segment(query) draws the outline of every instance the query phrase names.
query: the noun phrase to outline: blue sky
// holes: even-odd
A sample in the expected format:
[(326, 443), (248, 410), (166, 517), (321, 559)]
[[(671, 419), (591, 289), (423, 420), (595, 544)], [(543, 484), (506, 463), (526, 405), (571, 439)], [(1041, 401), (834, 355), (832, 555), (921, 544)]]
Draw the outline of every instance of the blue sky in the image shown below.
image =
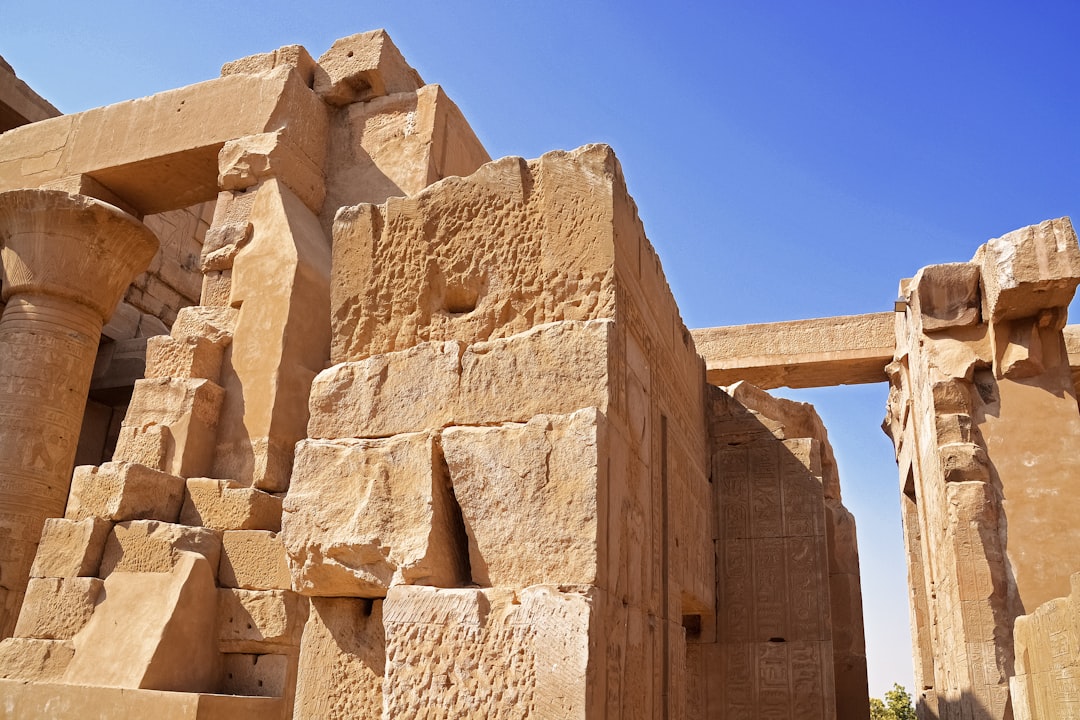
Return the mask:
[[(1065, 2), (814, 2), (619, 3), (431, 2), (98, 3), (0, 0), (0, 52), (28, 82), (63, 111), (74, 112), (216, 77), (223, 62), (291, 43), (303, 43), (316, 58), (338, 37), (383, 26), (427, 82), (439, 82), (459, 105), (492, 155), (537, 156), (548, 150), (605, 141), (614, 147), (688, 326), (704, 327), (890, 310), (898, 282), (928, 263), (968, 260), (983, 241), (1022, 226), (1075, 212), (1080, 195), (1076, 41), (1080, 4)], [(886, 392), (883, 384), (789, 394), (817, 404), (837, 449), (845, 501), (859, 522), (872, 694), (880, 696), (895, 680), (912, 688), (896, 471), (890, 444), (880, 430)]]

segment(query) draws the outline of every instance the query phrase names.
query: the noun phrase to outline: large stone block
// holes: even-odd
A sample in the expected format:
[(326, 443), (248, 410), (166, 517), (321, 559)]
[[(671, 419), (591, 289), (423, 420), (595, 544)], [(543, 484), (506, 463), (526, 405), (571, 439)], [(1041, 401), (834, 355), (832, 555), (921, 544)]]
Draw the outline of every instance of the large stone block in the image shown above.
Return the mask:
[(419, 75), (406, 61), (384, 30), (379, 29), (339, 39), (319, 58), (314, 77), (314, 91), (328, 103), (338, 106), (367, 101), (383, 95), (413, 91), (421, 87), (424, 83)]
[(202, 338), (216, 344), (227, 346), (231, 343), (239, 311), (230, 307), (215, 307), (199, 305), (179, 309), (170, 336), (182, 343), (195, 338)]
[(209, 338), (197, 336), (178, 339), (163, 334), (147, 339), (145, 378), (191, 378), (218, 381), (226, 342), (222, 340), (215, 342)]
[(145, 451), (140, 444), (142, 435), (153, 431), (156, 426), (166, 426), (170, 431), (162, 434), (164, 455), (157, 463), (146, 463), (151, 467), (157, 467), (177, 476), (188, 477), (206, 474), (213, 458), (215, 432), (218, 422), (224, 391), (213, 381), (202, 379), (176, 379), (159, 378), (137, 380), (113, 459), (139, 461), (145, 457)]
[(231, 653), (263, 653), (288, 650), (296, 647), (299, 643), (307, 612), (307, 600), (289, 590), (249, 590), (222, 588), (218, 591), (218, 640), (221, 651)]
[(972, 261), (981, 269), (983, 301), (983, 317), (989, 322), (1033, 316), (1045, 308), (1064, 307), (1070, 303), (1080, 278), (1080, 248), (1069, 218), (1059, 218), (1016, 230), (981, 245)]
[(71, 521), (97, 517), (113, 521), (145, 520), (176, 521), (183, 498), (184, 482), (182, 478), (131, 462), (108, 462), (98, 466), (81, 466), (76, 468), (73, 477), (65, 517)]
[(457, 339), (468, 343), (506, 337), (548, 322), (613, 317), (615, 300), (614, 265), (616, 236), (625, 233), (625, 242), (634, 243), (633, 256), (639, 258), (637, 219), (630, 217), (621, 171), (611, 149), (595, 144), (567, 153), (550, 153), (532, 162), (510, 157), (486, 164), (467, 178), (447, 178), (410, 197), (388, 199), (383, 206), (362, 205), (340, 209), (334, 223), (334, 280), (331, 300), (334, 331), (332, 363), (408, 348), (422, 341)]
[(37, 682), (48, 682), (60, 680), (74, 654), (74, 644), (69, 640), (45, 640), (26, 638), (9, 638), (0, 641), (0, 678)]
[(217, 615), (217, 596), (212, 567), (205, 558), (195, 553), (183, 553), (173, 567), (164, 572), (115, 572), (104, 581), (104, 598), (87, 624), (73, 639), (76, 652), (64, 675), (64, 682), (72, 684), (192, 692), (211, 692), (216, 690), (218, 677), (217, 650), (214, 633)]
[(569, 413), (584, 407), (608, 407), (608, 367), (614, 332), (613, 320), (551, 322), (506, 338), (466, 345), (458, 341), (426, 342), (405, 350), (371, 356), (363, 360), (341, 363), (318, 374), (311, 388), (309, 434), (310, 438), (383, 437), (455, 425), (490, 424), (498, 422), (525, 422), (535, 415)]
[(589, 708), (589, 682), (597, 678), (589, 672), (593, 599), (589, 593), (538, 585), (521, 590), (438, 589), (428, 587), (400, 586), (391, 589), (382, 607), (386, 644), (383, 717), (437, 717), (505, 719), (514, 718), (570, 719), (603, 716), (602, 708)]
[(228, 480), (205, 478), (189, 478), (186, 483), (186, 493), (180, 513), (180, 522), (186, 525), (207, 527), (219, 530), (265, 530), (276, 531), (280, 529), (282, 501), (280, 497), (252, 487), (245, 487)]
[(434, 433), (413, 433), (380, 440), (305, 440), (298, 444), (292, 483), (284, 502), (281, 534), (288, 554), (294, 589), (306, 595), (382, 597), (391, 585), (403, 583), (453, 586), (463, 581), (465, 563), (464, 533), (444, 470)]
[(290, 665), (296, 663), (293, 658), (280, 654), (226, 653), (222, 655), (222, 684), (220, 690), (221, 694), (274, 697), (283, 697), (290, 691), (288, 684)]
[(337, 364), (317, 375), (311, 387), (308, 435), (313, 438), (380, 437), (439, 428), (452, 423), (459, 398), (463, 344), (456, 341), (422, 343), (403, 351), (376, 355), (364, 360)]
[(102, 557), (100, 571), (101, 577), (106, 577), (115, 572), (143, 572), (164, 573), (171, 572), (186, 553), (194, 553), (205, 557), (214, 573), (219, 565), (222, 533), (207, 528), (186, 526), (152, 521), (139, 520), (119, 523), (114, 526), (107, 539)]
[(222, 547), (218, 578), (220, 587), (254, 590), (266, 589), (273, 590), (286, 590), (290, 588), (291, 582), (284, 545), (279, 535), (273, 532), (257, 530), (228, 530), (222, 533)]
[(97, 576), (105, 543), (112, 526), (110, 522), (98, 517), (90, 517), (79, 521), (60, 518), (51, 518), (46, 520), (31, 572), (31, 577), (88, 577)]
[(15, 637), (55, 640), (69, 640), (85, 625), (92, 615), (103, 584), (100, 579), (92, 577), (71, 577), (67, 578), (30, 578), (19, 618), (15, 630)]
[(382, 689), (386, 655), (383, 625), (383, 600), (313, 597), (301, 644), (294, 713), (295, 720), (345, 720), (382, 717), (383, 698)]
[(980, 305), (979, 266), (973, 263), (953, 263), (928, 266), (921, 269), (914, 279), (912, 286), (912, 308), (921, 315), (922, 328), (924, 332), (932, 332), (954, 327), (960, 327), (978, 324), (980, 317)]
[(588, 408), (569, 415), (557, 416), (540, 415), (524, 424), (506, 424), (500, 427), (453, 427), (443, 432), (442, 444), (453, 487), (468, 534), (469, 558), (473, 581), (481, 585), (521, 587), (536, 584), (597, 584), (599, 576), (597, 499), (607, 481), (606, 470), (600, 458), (605, 458), (605, 417), (595, 409)]

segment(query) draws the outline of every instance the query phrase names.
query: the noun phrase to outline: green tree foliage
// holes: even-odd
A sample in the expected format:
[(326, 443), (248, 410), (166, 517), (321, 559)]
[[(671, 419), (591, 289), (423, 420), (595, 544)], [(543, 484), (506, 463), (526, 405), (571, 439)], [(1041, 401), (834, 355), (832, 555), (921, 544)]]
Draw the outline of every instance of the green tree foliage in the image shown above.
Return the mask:
[(904, 687), (894, 683), (893, 689), (885, 693), (884, 701), (877, 698), (870, 698), (870, 720), (915, 720), (916, 716), (911, 697)]

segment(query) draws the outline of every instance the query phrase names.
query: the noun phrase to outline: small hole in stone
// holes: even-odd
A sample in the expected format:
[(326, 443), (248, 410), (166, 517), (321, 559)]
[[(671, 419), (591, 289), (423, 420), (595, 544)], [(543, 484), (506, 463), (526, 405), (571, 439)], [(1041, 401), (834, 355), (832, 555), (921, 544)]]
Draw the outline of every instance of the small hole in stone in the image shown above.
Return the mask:
[(447, 286), (444, 299), (446, 312), (453, 314), (462, 314), (470, 312), (476, 309), (479, 296), (478, 289), (455, 284)]
[(781, 643), (785, 642), (785, 639), (781, 637), (771, 637), (773, 638), (769, 638), (768, 642), (773, 643)]
[(688, 638), (697, 638), (701, 636), (702, 622), (702, 618), (700, 614), (682, 615), (682, 624), (685, 629)]
[(352, 51), (348, 51), (347, 53), (347, 57), (351, 58), (354, 56), (354, 52)]

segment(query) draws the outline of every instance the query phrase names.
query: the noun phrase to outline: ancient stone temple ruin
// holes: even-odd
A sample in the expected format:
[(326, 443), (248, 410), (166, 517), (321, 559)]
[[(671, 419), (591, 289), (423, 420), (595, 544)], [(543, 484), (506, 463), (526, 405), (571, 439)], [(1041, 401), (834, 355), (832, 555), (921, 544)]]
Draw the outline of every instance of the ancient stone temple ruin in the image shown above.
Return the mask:
[(770, 396), (770, 388), (891, 382), (887, 422), (900, 468), (921, 718), (1057, 718), (1079, 711), (1080, 588), (1072, 590), (1080, 466), (1071, 448), (1080, 430), (1073, 367), (1080, 367), (1080, 337), (1066, 327), (1065, 309), (1080, 278), (1080, 247), (1066, 218), (992, 239), (969, 262), (929, 267), (903, 283), (894, 313), (689, 331), (684, 325), (611, 149), (603, 145), (493, 161), (441, 87), (424, 83), (381, 30), (340, 39), (316, 61), (299, 45), (225, 64), (220, 79), (74, 115), (61, 115), (0, 64), (0, 254), (3, 279), (0, 360), (0, 717), (207, 719), (486, 718), (865, 719), (868, 715), (858, 552), (827, 432), (811, 406)]

